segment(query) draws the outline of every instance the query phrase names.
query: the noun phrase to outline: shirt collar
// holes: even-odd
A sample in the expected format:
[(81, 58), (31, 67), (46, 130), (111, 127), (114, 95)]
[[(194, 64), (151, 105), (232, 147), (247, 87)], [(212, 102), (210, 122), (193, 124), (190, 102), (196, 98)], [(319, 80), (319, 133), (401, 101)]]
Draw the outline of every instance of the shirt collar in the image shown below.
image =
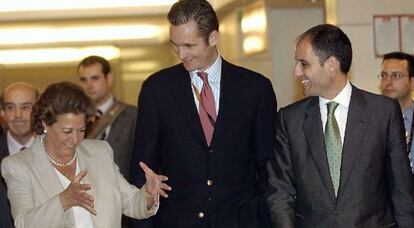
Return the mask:
[(412, 119), (414, 110), (414, 103), (412, 100), (410, 107), (404, 110), (402, 110), (403, 115), (404, 119), (408, 119), (411, 123)]
[(344, 107), (348, 108), (349, 106), (350, 101), (352, 92), (352, 87), (348, 79), (346, 85), (336, 97), (331, 100), (326, 99), (322, 97), (319, 97), (319, 101), (320, 107), (326, 106), (327, 103), (331, 101), (334, 101)]
[(19, 142), (15, 140), (9, 131), (7, 133), (7, 142), (10, 155), (11, 154), (18, 152), (19, 152), (22, 147), (30, 147), (33, 143), (35, 139), (35, 138), (33, 135), (31, 138), (27, 143), (23, 145), (19, 143)]
[(108, 100), (107, 98), (107, 101), (106, 101), (101, 105), (97, 107), (102, 113), (105, 113), (113, 106), (114, 102), (114, 98), (111, 94)]
[[(220, 77), (221, 73), (220, 74), (222, 63), (222, 59), (220, 54), (219, 51), (216, 59), (204, 72), (208, 73), (208, 81), (218, 81)], [(198, 77), (197, 74), (200, 70), (196, 69), (198, 70), (195, 70), (188, 73), (190, 73), (190, 77)]]

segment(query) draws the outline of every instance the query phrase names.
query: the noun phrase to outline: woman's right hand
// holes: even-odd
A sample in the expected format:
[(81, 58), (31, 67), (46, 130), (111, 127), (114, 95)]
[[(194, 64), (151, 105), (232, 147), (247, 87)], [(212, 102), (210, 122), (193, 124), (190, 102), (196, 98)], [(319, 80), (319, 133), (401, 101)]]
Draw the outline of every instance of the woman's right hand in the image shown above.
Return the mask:
[(94, 207), (94, 197), (90, 195), (87, 191), (91, 189), (91, 184), (80, 184), (81, 180), (87, 175), (87, 170), (82, 170), (84, 171), (79, 172), (74, 179), (70, 184), (64, 191), (59, 194), (59, 198), (63, 207), (65, 211), (70, 208), (74, 206), (79, 206), (84, 208), (95, 216), (97, 213)]

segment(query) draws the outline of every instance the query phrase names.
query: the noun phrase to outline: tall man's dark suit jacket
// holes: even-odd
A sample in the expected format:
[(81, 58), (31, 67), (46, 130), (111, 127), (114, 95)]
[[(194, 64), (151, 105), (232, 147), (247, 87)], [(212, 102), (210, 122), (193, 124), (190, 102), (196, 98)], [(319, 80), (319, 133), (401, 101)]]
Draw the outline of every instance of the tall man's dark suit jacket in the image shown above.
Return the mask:
[[(136, 142), (132, 162), (132, 168), (142, 160), (155, 170), (169, 177), (168, 184), (173, 187), (168, 198), (161, 200), (160, 208), (155, 218), (155, 227), (198, 227), (239, 227), (267, 227), (269, 223), (264, 195), (267, 175), (266, 163), (271, 153), (275, 137), (276, 100), (270, 81), (259, 74), (231, 64), (223, 60), (222, 67), (219, 110), (212, 142), (209, 147), (206, 142), (195, 103), (189, 74), (181, 64), (160, 71), (149, 77), (144, 83), (140, 94), (136, 132)], [(141, 186), (144, 181), (143, 172), (131, 172), (131, 182)]]
[[(121, 174), (123, 174), (125, 178), (129, 178), (129, 169), (134, 146), (135, 132), (135, 128), (137, 112), (137, 108), (128, 104), (125, 109), (119, 114), (111, 125), (111, 128), (108, 137), (106, 139), (111, 146), (114, 152), (114, 161), (119, 167)], [(133, 167), (134, 171), (138, 169), (138, 163)]]
[(345, 136), (343, 146), (340, 185), (336, 199), (330, 177), (323, 137), (323, 131), (318, 97), (311, 97), (303, 100), (281, 109), (279, 114), (280, 126), (277, 130), (277, 146), (274, 154), (275, 158), (269, 167), (271, 174), (268, 201), (274, 227), (325, 227), (341, 228), (358, 227), (362, 228), (393, 227), (414, 227), (414, 187), (405, 146), (404, 128), (401, 110), (397, 102), (382, 96), (372, 94), (353, 87), (348, 113)]

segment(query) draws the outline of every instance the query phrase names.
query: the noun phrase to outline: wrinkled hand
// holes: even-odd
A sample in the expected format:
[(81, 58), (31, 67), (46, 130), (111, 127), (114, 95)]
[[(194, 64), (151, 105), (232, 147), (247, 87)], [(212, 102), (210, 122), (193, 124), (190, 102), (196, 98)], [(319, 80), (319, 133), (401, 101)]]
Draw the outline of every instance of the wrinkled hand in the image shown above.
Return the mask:
[(82, 170), (84, 171), (79, 172), (74, 179), (70, 184), (63, 192), (59, 194), (60, 200), (65, 211), (66, 210), (74, 206), (79, 206), (84, 208), (88, 211), (94, 215), (96, 215), (96, 211), (94, 207), (94, 199), (87, 191), (91, 189), (91, 184), (80, 184), (81, 180), (87, 175), (87, 170)]
[(172, 188), (164, 182), (168, 180), (168, 178), (167, 177), (162, 175), (158, 175), (149, 168), (145, 163), (141, 162), (139, 164), (142, 169), (145, 173), (146, 183), (146, 189), (148, 193), (152, 196), (157, 196), (155, 195), (159, 194), (167, 199), (168, 195), (165, 191), (170, 191)]

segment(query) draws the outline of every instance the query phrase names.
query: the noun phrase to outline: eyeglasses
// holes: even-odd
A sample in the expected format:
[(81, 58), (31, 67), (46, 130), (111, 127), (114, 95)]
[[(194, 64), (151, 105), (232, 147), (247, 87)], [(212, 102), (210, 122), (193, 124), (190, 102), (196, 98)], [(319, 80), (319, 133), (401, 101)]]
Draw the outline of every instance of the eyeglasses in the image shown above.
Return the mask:
[(404, 74), (400, 72), (393, 72), (390, 74), (389, 74), (385, 72), (381, 72), (378, 76), (379, 79), (384, 80), (388, 78), (388, 76), (391, 80), (395, 81), (393, 80), (398, 80), (405, 76), (409, 76), (406, 74)]

